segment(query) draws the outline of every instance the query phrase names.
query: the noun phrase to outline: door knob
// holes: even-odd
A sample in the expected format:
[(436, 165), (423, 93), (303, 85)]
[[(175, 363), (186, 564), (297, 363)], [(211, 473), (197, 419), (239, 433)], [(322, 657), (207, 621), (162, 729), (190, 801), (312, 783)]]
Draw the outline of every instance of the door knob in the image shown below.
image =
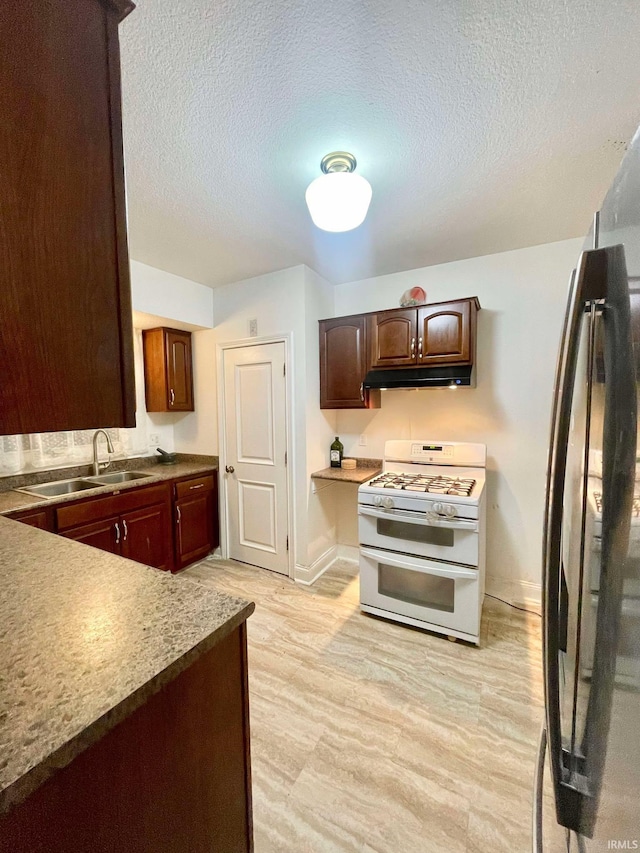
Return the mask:
[(235, 470), (233, 466), (226, 466), (225, 469), (226, 472), (231, 474), (234, 473), (234, 469)]

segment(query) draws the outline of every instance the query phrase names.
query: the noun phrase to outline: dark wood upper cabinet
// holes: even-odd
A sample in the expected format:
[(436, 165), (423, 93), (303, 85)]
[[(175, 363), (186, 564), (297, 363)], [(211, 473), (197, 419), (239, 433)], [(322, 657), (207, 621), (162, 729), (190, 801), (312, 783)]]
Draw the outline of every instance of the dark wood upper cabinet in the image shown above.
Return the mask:
[(135, 398), (130, 288), (125, 212), (118, 23), (134, 6), (121, 0), (69, 0), (53, 3), (26, 1), (0, 4), (1, 49), (0, 54), (0, 268), (3, 280), (0, 289), (0, 434), (15, 434), (99, 427), (130, 427), (135, 425)]
[(475, 352), (476, 318), (480, 306), (477, 297), (432, 304), (416, 308), (394, 309), (368, 315), (371, 365), (373, 369), (379, 369), (421, 365), (426, 367), (439, 365), (472, 364)]
[(409, 309), (395, 309), (368, 315), (368, 332), (370, 351), (370, 363), (372, 368), (391, 368), (412, 365), (416, 364), (417, 342), (417, 311), (414, 307)]
[(480, 308), (477, 296), (418, 307), (391, 309), (386, 311), (320, 320), (320, 408), (371, 408), (380, 406), (380, 390), (365, 390), (361, 384), (369, 370), (399, 370), (405, 368), (445, 366), (472, 366), (475, 358), (476, 344), (477, 312)]
[(320, 407), (324, 409), (353, 408), (376, 408), (380, 406), (380, 391), (369, 392), (364, 390), (362, 384), (369, 367), (365, 317), (360, 315), (323, 320), (319, 322), (320, 370)]
[(418, 364), (425, 366), (443, 364), (470, 364), (473, 358), (476, 328), (476, 316), (479, 304), (476, 298), (457, 301), (453, 301), (425, 306), (418, 309)]
[(191, 333), (162, 327), (143, 331), (144, 364), (146, 408), (150, 412), (194, 411), (194, 407)]

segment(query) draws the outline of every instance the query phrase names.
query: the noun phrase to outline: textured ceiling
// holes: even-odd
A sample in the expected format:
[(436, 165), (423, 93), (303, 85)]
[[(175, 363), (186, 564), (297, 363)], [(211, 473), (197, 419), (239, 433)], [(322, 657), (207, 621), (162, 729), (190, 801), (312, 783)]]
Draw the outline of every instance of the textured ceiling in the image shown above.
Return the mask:
[[(566, 238), (585, 232), (640, 118), (639, 5), (635, 0), (300, 0), (138, 0), (138, 8), (121, 25), (125, 141), (131, 256), (141, 261), (212, 286), (305, 262), (334, 283)], [(319, 172), (320, 157), (336, 148), (352, 151), (375, 192), (367, 221), (357, 230), (341, 235), (322, 232), (313, 227), (304, 203), (304, 189)]]

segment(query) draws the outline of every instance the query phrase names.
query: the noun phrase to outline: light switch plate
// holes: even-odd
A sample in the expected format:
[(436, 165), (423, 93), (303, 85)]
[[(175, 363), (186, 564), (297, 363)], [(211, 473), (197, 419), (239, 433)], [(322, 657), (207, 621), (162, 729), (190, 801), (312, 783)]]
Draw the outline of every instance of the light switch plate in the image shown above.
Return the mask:
[(359, 445), (362, 446), (366, 446), (367, 444), (367, 438), (366, 434), (361, 434), (359, 437)]
[(249, 320), (249, 337), (256, 337), (258, 333), (258, 327), (257, 320), (258, 319), (254, 318)]
[(160, 438), (159, 434), (154, 433), (149, 435), (149, 439), (150, 445), (157, 446), (158, 446), (160, 442)]

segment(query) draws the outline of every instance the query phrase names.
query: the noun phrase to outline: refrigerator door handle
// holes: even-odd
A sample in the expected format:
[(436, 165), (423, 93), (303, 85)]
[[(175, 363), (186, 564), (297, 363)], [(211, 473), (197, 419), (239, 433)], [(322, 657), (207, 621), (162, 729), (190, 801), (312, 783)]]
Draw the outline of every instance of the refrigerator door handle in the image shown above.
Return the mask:
[[(549, 741), (550, 754), (554, 749), (559, 756), (562, 748), (562, 737), (560, 711), (559, 626), (560, 542), (562, 516), (557, 509), (562, 500), (558, 498), (558, 489), (564, 487), (564, 475), (570, 418), (571, 400), (569, 396), (572, 385), (568, 378), (569, 343), (577, 339), (580, 316), (576, 269), (571, 278), (563, 329), (557, 362), (551, 423), (551, 434), (548, 458), (546, 496), (543, 535), (543, 582), (542, 586), (543, 644), (543, 673), (545, 692), (546, 720), (545, 739)], [(556, 786), (560, 773), (559, 759), (552, 768), (554, 792), (558, 800)], [(558, 457), (563, 445), (565, 449), (559, 462)], [(577, 351), (577, 343), (572, 348)]]
[(604, 344), (605, 399), (603, 437), (601, 572), (596, 621), (595, 653), (581, 751), (584, 756), (585, 786), (589, 795), (583, 797), (582, 834), (591, 837), (596, 819), (606, 755), (616, 670), (625, 568), (629, 546), (630, 524), (633, 509), (636, 469), (637, 417), (637, 392), (627, 272), (623, 245), (618, 245), (607, 248), (608, 292), (603, 321), (605, 330)]
[(578, 780), (572, 779), (566, 768), (563, 751), (560, 703), (560, 582), (562, 543), (563, 502), (573, 395), (577, 364), (581, 323), (586, 303), (604, 299), (607, 294), (608, 249), (596, 249), (583, 252), (571, 284), (557, 368), (552, 421), (552, 430), (547, 472), (547, 488), (543, 545), (543, 656), (546, 714), (546, 731), (558, 821), (569, 829), (580, 831), (581, 800), (584, 792)]
[(532, 820), (532, 853), (543, 853), (543, 801), (544, 771), (547, 742), (546, 729), (543, 724), (541, 731), (538, 746), (538, 751), (534, 779), (534, 790)]

